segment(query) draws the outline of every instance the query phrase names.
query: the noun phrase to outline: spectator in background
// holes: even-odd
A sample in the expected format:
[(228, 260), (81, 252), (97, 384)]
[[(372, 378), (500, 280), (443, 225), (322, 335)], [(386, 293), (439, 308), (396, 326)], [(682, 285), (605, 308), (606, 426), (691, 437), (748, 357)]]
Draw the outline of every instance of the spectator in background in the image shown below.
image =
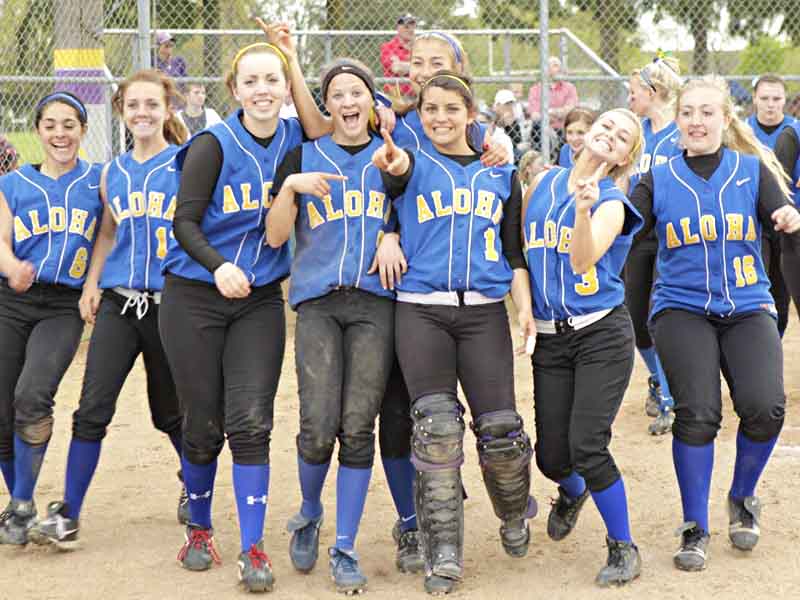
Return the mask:
[[(187, 71), (186, 62), (182, 57), (174, 55), (175, 41), (173, 37), (169, 32), (163, 31), (156, 32), (156, 50), (153, 61), (153, 68), (158, 70), (173, 78), (181, 78), (187, 76)], [(182, 95), (186, 93), (184, 84), (178, 83), (179, 95), (169, 99), (170, 107), (176, 112), (185, 106)]]
[(0, 176), (15, 170), (18, 165), (18, 158), (17, 153), (14, 147), (6, 137), (0, 134)]
[(488, 134), (494, 142), (503, 146), (507, 153), (507, 156), (514, 157), (514, 145), (511, 138), (507, 135), (503, 128), (497, 125), (498, 118), (495, 112), (488, 108), (484, 108), (477, 116), (477, 121), (486, 125)]
[(753, 113), (746, 119), (746, 123), (751, 127), (760, 142), (774, 151), (777, 139), (783, 129), (795, 121), (794, 117), (784, 114), (786, 103), (786, 89), (784, 79), (775, 74), (768, 73), (760, 76), (753, 82)]
[(522, 127), (521, 121), (517, 116), (519, 111), (516, 108), (517, 100), (512, 91), (508, 89), (502, 89), (497, 91), (495, 96), (493, 110), (496, 116), (496, 124), (503, 129), (512, 142), (514, 150), (513, 157), (518, 158), (521, 153), (520, 146), (523, 142)]
[(513, 92), (515, 99), (514, 109), (515, 111), (515, 117), (519, 120), (523, 120), (527, 118), (527, 108), (523, 99), (524, 92), (522, 83), (515, 82), (510, 84), (509, 89)]
[[(572, 83), (561, 80), (551, 81), (560, 75), (564, 75), (561, 62), (557, 57), (551, 57), (548, 61), (548, 73), (551, 80), (548, 112), (550, 128), (556, 132), (563, 142), (564, 136), (563, 128), (566, 116), (578, 103), (578, 96), (576, 88)], [(532, 135), (535, 141), (541, 139), (541, 83), (536, 83), (530, 89), (528, 99), (528, 112), (534, 124), (534, 131)]]
[(796, 119), (800, 119), (800, 92), (791, 97), (787, 102), (786, 113), (796, 118)]
[(156, 44), (157, 48), (153, 67), (174, 78), (186, 77), (187, 73), (186, 62), (181, 56), (174, 56), (175, 41), (172, 35), (168, 32), (164, 31), (156, 32)]
[(189, 131), (190, 136), (210, 126), (220, 122), (222, 120), (217, 112), (212, 108), (205, 107), (206, 95), (206, 89), (204, 83), (189, 83), (186, 98), (186, 104), (184, 109), (179, 111), (177, 115)]
[[(380, 54), (380, 59), (385, 77), (408, 77), (410, 67), (411, 47), (414, 39), (417, 19), (409, 13), (399, 16), (396, 22), (396, 36), (389, 41), (381, 45)], [(406, 99), (414, 96), (414, 92), (410, 83), (388, 83), (383, 87), (386, 93), (395, 97)]]
[(583, 107), (576, 107), (567, 114), (564, 124), (565, 136), (566, 140), (559, 152), (558, 165), (565, 168), (571, 168), (574, 164), (574, 156), (584, 147), (584, 137), (595, 121), (597, 117), (596, 113), (590, 109)]

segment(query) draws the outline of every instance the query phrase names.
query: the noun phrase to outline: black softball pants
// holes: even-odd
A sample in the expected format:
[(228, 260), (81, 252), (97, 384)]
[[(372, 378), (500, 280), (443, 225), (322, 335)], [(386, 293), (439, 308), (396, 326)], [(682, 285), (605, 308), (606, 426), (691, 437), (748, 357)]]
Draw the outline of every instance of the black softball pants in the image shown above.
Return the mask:
[(395, 329), (396, 349), (412, 402), (423, 396), (438, 393), (456, 394), (458, 381), (462, 385), (473, 419), (485, 413), (505, 409), (516, 410), (514, 393), (513, 350), (507, 314), (504, 301), (481, 305), (443, 306), (397, 302), (395, 313)]
[(79, 407), (73, 414), (73, 436), (86, 441), (100, 441), (105, 437), (107, 429), (113, 418), (121, 389), (138, 356), (142, 354), (146, 373), (148, 398), (152, 421), (156, 429), (167, 434), (180, 430), (182, 417), (177, 395), (158, 329), (158, 318), (159, 306), (152, 301), (142, 319), (137, 318), (135, 308), (129, 308), (123, 316), (121, 312), (128, 299), (112, 290), (105, 290), (98, 311), (89, 347)]
[(15, 430), (28, 444), (39, 445), (48, 442), (52, 430), (54, 398), (59, 385), (79, 346), (84, 326), (79, 310), (80, 291), (60, 285), (35, 284), (25, 293), (19, 294), (9, 288), (5, 280), (0, 280), (0, 460), (7, 461), (13, 459), (13, 437)]
[(740, 430), (748, 439), (758, 442), (770, 440), (780, 432), (784, 421), (785, 399), (783, 385), (783, 360), (781, 343), (774, 318), (764, 310), (728, 318), (711, 316), (675, 309), (667, 309), (654, 316), (652, 327), (657, 349), (675, 401), (675, 421), (673, 425), (673, 436), (688, 445), (699, 446), (708, 444), (715, 439), (722, 420), (720, 370), (728, 383), (735, 411), (740, 419)]
[(248, 465), (269, 463), (269, 444), (273, 421), (274, 400), (278, 385), (285, 348), (285, 325), (284, 306), (280, 282), (254, 288), (246, 299), (225, 299), (213, 285), (167, 274), (159, 315), (159, 330), (183, 412), (183, 455), (189, 462), (200, 465), (211, 463), (219, 455), (227, 435), (234, 463)]
[(770, 292), (773, 298), (777, 312), (777, 325), (779, 333), (782, 337), (788, 324), (789, 305), (791, 299), (785, 283), (782, 268), (782, 253), (781, 234), (774, 232), (765, 232), (762, 236), (762, 258), (770, 283)]
[(654, 346), (648, 328), (648, 321), (651, 295), (656, 272), (656, 261), (658, 246), (654, 233), (633, 246), (627, 258), (624, 269), (625, 295), (625, 303), (629, 311), (634, 330), (636, 347), (644, 350)]
[(374, 457), (374, 428), (394, 356), (394, 301), (357, 289), (341, 289), (302, 303), (297, 308), (298, 314), (295, 333), (295, 353), (300, 405), (300, 429), (297, 439), (297, 448), (302, 459), (308, 464), (323, 464), (330, 461), (337, 438), (339, 442), (339, 464), (353, 468), (367, 468), (372, 466)]
[(575, 471), (583, 477), (590, 491), (602, 491), (619, 479), (620, 473), (608, 448), (612, 435), (611, 427), (620, 407), (632, 373), (634, 358), (633, 331), (628, 310), (622, 304), (600, 320), (582, 329), (560, 334), (538, 334), (533, 358), (534, 402), (536, 433), (535, 457), (538, 467), (547, 478), (558, 482)]
[(410, 413), (411, 400), (396, 353), (393, 348), (393, 360), (379, 414), (379, 439), (380, 453), (382, 457), (392, 459), (409, 457), (411, 452), (411, 438), (413, 425)]

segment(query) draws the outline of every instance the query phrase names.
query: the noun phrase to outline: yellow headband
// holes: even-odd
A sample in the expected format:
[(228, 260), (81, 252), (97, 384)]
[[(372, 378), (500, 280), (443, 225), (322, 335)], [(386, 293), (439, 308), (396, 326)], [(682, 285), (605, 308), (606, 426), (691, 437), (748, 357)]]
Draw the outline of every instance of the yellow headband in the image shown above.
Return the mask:
[(430, 78), (423, 84), (423, 88), (426, 88), (434, 79), (445, 78), (453, 80), (457, 82), (471, 95), (472, 93), (469, 87), (465, 81), (458, 77), (453, 75), (447, 74), (441, 74), (439, 75), (435, 75)]
[(232, 71), (236, 72), (237, 64), (245, 53), (255, 48), (262, 47), (273, 51), (279, 58), (288, 72), (289, 68), (288, 60), (282, 50), (278, 47), (272, 44), (264, 42), (257, 42), (244, 47), (237, 52), (232, 62)]

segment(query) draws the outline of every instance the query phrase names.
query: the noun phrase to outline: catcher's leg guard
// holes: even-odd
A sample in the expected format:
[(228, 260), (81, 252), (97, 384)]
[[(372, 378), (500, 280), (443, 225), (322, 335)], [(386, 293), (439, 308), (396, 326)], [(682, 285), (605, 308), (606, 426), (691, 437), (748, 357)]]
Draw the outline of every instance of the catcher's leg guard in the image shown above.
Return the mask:
[(536, 502), (530, 495), (531, 476), (530, 465), (533, 453), (528, 435), (524, 432), (522, 418), (514, 410), (502, 410), (483, 414), (471, 426), (477, 438), (477, 448), (485, 484), (496, 514), (503, 522), (500, 532), (503, 545), (507, 553), (513, 556), (524, 556), (527, 551), (529, 532), (524, 520), (536, 515)]
[(453, 580), (460, 580), (463, 572), (463, 500), (460, 467), (463, 462), (463, 436), (465, 428), (463, 417), (463, 409), (453, 394), (440, 393), (424, 396), (418, 399), (412, 407), (413, 432), (412, 439), (412, 460), (417, 470), (415, 485), (415, 500), (418, 522), (428, 577), (436, 576)]

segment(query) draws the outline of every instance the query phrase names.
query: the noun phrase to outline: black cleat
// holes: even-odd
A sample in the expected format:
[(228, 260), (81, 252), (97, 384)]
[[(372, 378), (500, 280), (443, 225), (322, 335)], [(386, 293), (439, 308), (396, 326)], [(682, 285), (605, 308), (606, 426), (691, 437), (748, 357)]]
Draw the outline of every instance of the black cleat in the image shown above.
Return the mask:
[(213, 563), (221, 564), (221, 560), (214, 546), (213, 529), (205, 529), (198, 525), (190, 524), (186, 527), (185, 538), (185, 542), (177, 557), (184, 568), (194, 571), (201, 571), (209, 569)]
[(4, 513), (8, 515), (0, 526), (0, 544), (13, 545), (26, 545), (29, 540), (28, 535), (30, 530), (36, 522), (37, 511), (33, 501), (23, 501), (12, 499)]
[(396, 562), (396, 566), (401, 573), (419, 573), (424, 571), (425, 565), (424, 558), (420, 542), (420, 534), (417, 528), (401, 531), (400, 526), (401, 522), (399, 518), (392, 529), (392, 537), (397, 545)]
[(554, 541), (558, 541), (562, 540), (569, 535), (575, 526), (581, 510), (590, 494), (588, 488), (577, 498), (571, 498), (560, 485), (558, 488), (558, 499), (552, 502), (547, 524), (547, 532), (549, 537)]
[(675, 533), (682, 538), (680, 547), (673, 557), (674, 564), (679, 570), (690, 571), (700, 571), (705, 569), (710, 537), (709, 533), (699, 528), (695, 522), (691, 521), (683, 524)]
[(323, 514), (313, 520), (302, 515), (302, 513), (298, 513), (288, 521), (287, 530), (293, 535), (290, 541), (289, 552), (291, 561), (295, 569), (303, 573), (308, 573), (313, 570), (318, 558), (320, 530), (323, 522)]
[(448, 594), (453, 591), (460, 580), (433, 574), (425, 576), (424, 587), (427, 593), (435, 596)]
[(53, 545), (60, 550), (69, 551), (76, 549), (79, 543), (78, 541), (79, 525), (78, 521), (65, 516), (65, 504), (60, 501), (50, 502), (47, 508), (47, 517), (32, 527), (29, 532), (29, 539), (37, 545)]
[(661, 387), (657, 376), (651, 374), (648, 378), (648, 395), (646, 400), (645, 411), (647, 416), (652, 417), (657, 417), (660, 413), (660, 409)]
[(729, 523), (729, 539), (735, 548), (745, 551), (752, 551), (757, 544), (760, 536), (759, 519), (761, 511), (761, 503), (757, 497), (751, 496), (739, 499), (735, 499), (729, 496), (728, 501)]
[(272, 570), (272, 565), (268, 556), (263, 550), (263, 540), (260, 540), (257, 544), (253, 544), (248, 552), (241, 552), (238, 561), (238, 575), (239, 581), (248, 592), (257, 593), (270, 592), (273, 588), (275, 580)]
[(633, 542), (616, 540), (606, 537), (606, 541), (608, 548), (608, 558), (607, 563), (598, 574), (595, 581), (600, 587), (620, 586), (624, 585), (641, 575), (641, 558), (637, 547)]

